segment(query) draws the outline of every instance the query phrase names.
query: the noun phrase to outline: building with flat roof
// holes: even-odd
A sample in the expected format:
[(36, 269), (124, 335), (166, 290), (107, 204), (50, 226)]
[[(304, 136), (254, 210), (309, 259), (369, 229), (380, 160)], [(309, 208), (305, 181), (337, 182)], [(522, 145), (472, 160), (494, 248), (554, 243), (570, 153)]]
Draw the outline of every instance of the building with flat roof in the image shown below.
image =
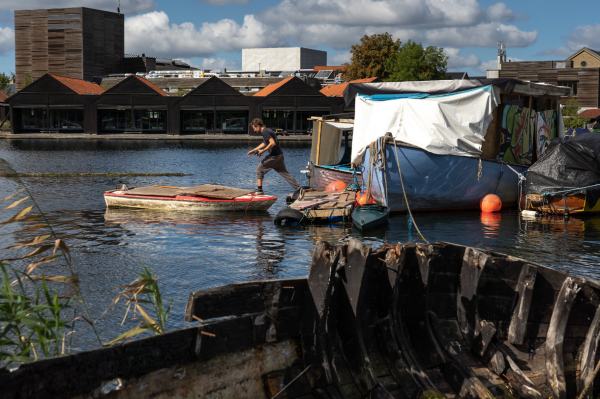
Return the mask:
[(91, 81), (93, 77), (122, 71), (124, 55), (124, 18), (122, 14), (79, 7), (69, 8), (26, 10), (18, 10), (14, 12), (15, 33), (16, 85), (17, 90), (21, 89), (26, 76), (30, 73), (32, 82), (48, 73), (61, 76)]
[(302, 69), (312, 69), (316, 66), (327, 64), (327, 52), (319, 50), (310, 49), (299, 47), (285, 47), (281, 48), (264, 48), (242, 49), (242, 71), (256, 70), (296, 71)]

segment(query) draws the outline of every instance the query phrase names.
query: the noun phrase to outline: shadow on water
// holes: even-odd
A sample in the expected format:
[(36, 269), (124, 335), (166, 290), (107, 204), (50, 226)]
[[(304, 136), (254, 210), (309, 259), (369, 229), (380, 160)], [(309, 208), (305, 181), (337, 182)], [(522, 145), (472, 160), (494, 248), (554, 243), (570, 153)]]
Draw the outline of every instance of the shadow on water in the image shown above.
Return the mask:
[[(74, 172), (91, 170), (97, 172), (180, 172), (194, 175), (174, 178), (154, 177), (102, 178), (23, 178), (24, 182), (37, 200), (57, 234), (68, 242), (94, 317), (101, 317), (98, 325), (103, 338), (110, 339), (131, 328), (132, 324), (120, 326), (123, 313), (118, 309), (101, 316), (118, 291), (114, 288), (133, 281), (141, 263), (154, 269), (167, 298), (175, 298), (175, 304), (168, 323), (169, 329), (186, 327), (183, 316), (188, 294), (195, 291), (240, 281), (306, 276), (315, 242), (322, 239), (334, 243), (341, 243), (353, 237), (377, 246), (387, 243), (421, 242), (415, 229), (404, 215), (393, 215), (388, 225), (363, 233), (349, 225), (274, 226), (273, 218), (285, 205), (285, 198), (292, 190), (280, 176), (271, 171), (265, 178), (265, 191), (280, 198), (267, 213), (217, 213), (111, 209), (106, 209), (102, 195), (104, 191), (125, 184), (130, 186), (153, 185), (188, 186), (205, 183), (216, 183), (243, 188), (255, 188), (257, 158), (246, 156), (247, 150), (257, 144), (186, 141), (112, 141), (12, 140), (0, 142), (0, 158), (7, 160), (18, 172)], [(479, 212), (456, 212), (415, 214), (414, 219), (428, 242), (443, 241), (494, 250), (572, 272), (577, 275), (600, 278), (600, 217), (584, 219), (543, 218), (533, 221), (522, 220), (515, 210), (505, 210), (500, 214), (483, 214)], [(299, 180), (310, 154), (308, 143), (286, 143), (284, 149), (288, 170)], [(17, 191), (19, 185), (13, 180), (1, 179), (0, 199)], [(87, 348), (95, 345), (93, 338), (82, 333), (77, 339), (76, 348)], [(0, 248), (12, 244), (19, 238), (11, 234), (0, 237)]]

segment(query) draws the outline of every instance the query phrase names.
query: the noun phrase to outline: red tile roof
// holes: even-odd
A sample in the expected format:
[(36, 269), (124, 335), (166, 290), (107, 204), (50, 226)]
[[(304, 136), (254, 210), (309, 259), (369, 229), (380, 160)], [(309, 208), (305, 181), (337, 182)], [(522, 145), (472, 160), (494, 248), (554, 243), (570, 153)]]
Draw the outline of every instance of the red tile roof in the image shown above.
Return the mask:
[(330, 70), (345, 70), (346, 68), (346, 66), (342, 65), (340, 66), (315, 66), (313, 70), (313, 71)]
[(331, 97), (341, 97), (344, 91), (349, 83), (365, 83), (380, 82), (381, 80), (376, 77), (371, 77), (373, 78), (360, 79), (344, 83), (338, 84), (331, 84), (326, 86), (319, 91), (326, 96)]
[(592, 118), (592, 119), (596, 118), (600, 116), (600, 109), (588, 109), (579, 114), (578, 116), (582, 118)]
[(262, 97), (265, 97), (271, 94), (282, 86), (286, 83), (290, 81), (294, 77), (290, 77), (285, 79), (284, 79), (277, 83), (273, 84), (271, 84), (267, 86), (252, 96)]
[(79, 79), (64, 77), (56, 75), (49, 74), (54, 78), (77, 93), (81, 95), (98, 94), (102, 94), (105, 90), (101, 87), (98, 84)]
[(159, 94), (163, 96), (168, 96), (168, 94), (164, 91), (154, 84), (145, 79), (140, 77), (136, 75), (131, 75), (135, 78), (139, 80), (155, 91)]
[(4, 103), (4, 99), (5, 101), (9, 96), (4, 93), (5, 92), (0, 91), (0, 103)]

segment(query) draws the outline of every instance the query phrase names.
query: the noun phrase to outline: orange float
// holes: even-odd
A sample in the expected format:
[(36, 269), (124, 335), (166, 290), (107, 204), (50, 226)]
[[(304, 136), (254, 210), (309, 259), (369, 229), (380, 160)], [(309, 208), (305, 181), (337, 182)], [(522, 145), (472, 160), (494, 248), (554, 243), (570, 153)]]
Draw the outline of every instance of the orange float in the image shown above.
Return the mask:
[[(356, 201), (358, 205), (363, 205), (367, 204), (367, 195), (366, 191), (362, 191), (357, 192), (355, 197), (355, 201)], [(372, 196), (370, 196), (368, 204), (376, 204), (376, 202)]]
[(334, 181), (328, 184), (325, 191), (341, 191), (348, 186), (347, 185), (345, 182), (338, 180), (339, 181)]
[(500, 212), (502, 205), (502, 201), (497, 195), (493, 194), (489, 194), (481, 199), (480, 205), (481, 211), (486, 212)]

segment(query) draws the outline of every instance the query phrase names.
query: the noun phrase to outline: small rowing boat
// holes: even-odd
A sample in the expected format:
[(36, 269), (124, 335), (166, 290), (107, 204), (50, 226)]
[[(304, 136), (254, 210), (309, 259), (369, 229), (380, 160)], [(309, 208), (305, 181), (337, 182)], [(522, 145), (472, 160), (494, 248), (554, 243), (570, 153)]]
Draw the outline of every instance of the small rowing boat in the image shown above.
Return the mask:
[(355, 226), (362, 231), (368, 230), (382, 225), (389, 221), (389, 208), (378, 204), (366, 204), (358, 207), (352, 212), (352, 219), (354, 226)]
[(162, 186), (142, 187), (129, 189), (125, 187), (105, 192), (104, 197), (107, 207), (122, 207), (152, 209), (181, 210), (240, 211), (266, 211), (275, 203), (277, 197), (266, 195), (254, 195), (251, 190), (247, 190), (223, 186), (206, 184), (192, 187), (166, 187)]

